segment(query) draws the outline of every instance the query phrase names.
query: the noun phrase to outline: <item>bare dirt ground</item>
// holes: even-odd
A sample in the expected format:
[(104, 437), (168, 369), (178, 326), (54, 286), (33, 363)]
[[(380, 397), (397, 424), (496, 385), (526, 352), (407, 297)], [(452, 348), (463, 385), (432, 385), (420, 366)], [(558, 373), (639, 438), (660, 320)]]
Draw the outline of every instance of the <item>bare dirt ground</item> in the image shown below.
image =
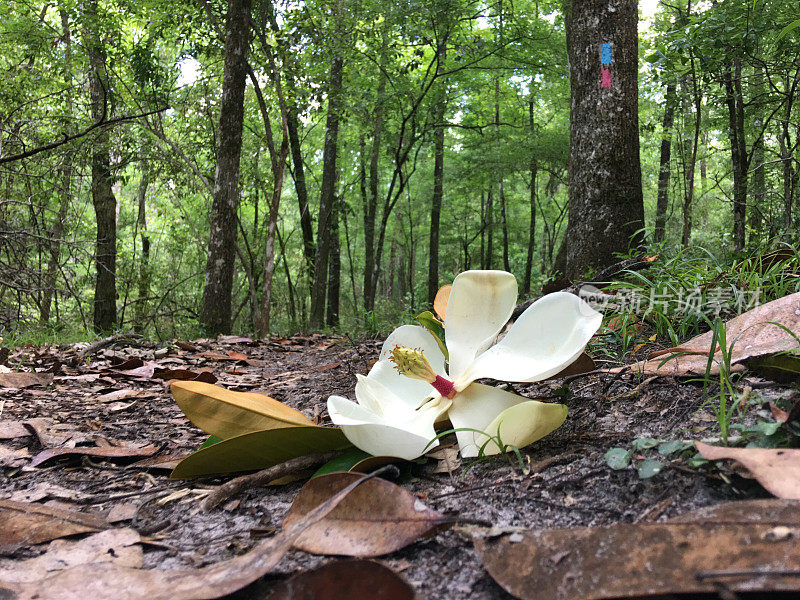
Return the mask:
[[(663, 520), (703, 506), (734, 499), (766, 497), (766, 492), (750, 480), (721, 476), (711, 469), (690, 467), (686, 461), (670, 461), (659, 475), (642, 481), (633, 468), (614, 471), (607, 466), (603, 454), (613, 446), (628, 446), (634, 438), (698, 439), (715, 435), (717, 423), (702, 405), (702, 387), (661, 377), (643, 384), (633, 376), (597, 374), (573, 379), (515, 386), (519, 394), (565, 402), (570, 409), (566, 425), (523, 452), (533, 467), (526, 476), (517, 463), (501, 456), (472, 466), (467, 461), (452, 473), (435, 473), (437, 464), (416, 465), (397, 482), (438, 511), (501, 527), (512, 526), (552, 528)], [(27, 451), (32, 457), (45, 448), (95, 445), (160, 446), (156, 456), (181, 455), (196, 449), (207, 437), (185, 418), (169, 393), (167, 382), (144, 369), (121, 370), (111, 364), (135, 358), (156, 362), (160, 367), (212, 372), (218, 384), (233, 390), (263, 392), (311, 416), (326, 419), (325, 402), (330, 393), (352, 397), (356, 373), (366, 373), (380, 351), (380, 341), (315, 335), (253, 343), (234, 338), (161, 346), (141, 341), (121, 342), (77, 361), (82, 346), (16, 349), (5, 361), (8, 366), (54, 372), (52, 384), (21, 389), (0, 389), (1, 421), (28, 421), (31, 435), (2, 441), (7, 449)], [(0, 467), (0, 498), (40, 502), (100, 514), (147, 537), (145, 568), (187, 568), (213, 563), (244, 552), (278, 528), (303, 482), (248, 490), (220, 508), (207, 514), (199, 509), (204, 492), (227, 478), (186, 481), (169, 479), (167, 470), (83, 456), (52, 459), (39, 466)], [(457, 527), (379, 559), (411, 581), (421, 598), (473, 600), (511, 598), (484, 571), (465, 530)], [(332, 559), (292, 550), (272, 574), (232, 597), (257, 598), (288, 575)], [(4, 558), (25, 559), (41, 553), (46, 546), (2, 548)], [(781, 386), (750, 380), (765, 400), (786, 393)]]

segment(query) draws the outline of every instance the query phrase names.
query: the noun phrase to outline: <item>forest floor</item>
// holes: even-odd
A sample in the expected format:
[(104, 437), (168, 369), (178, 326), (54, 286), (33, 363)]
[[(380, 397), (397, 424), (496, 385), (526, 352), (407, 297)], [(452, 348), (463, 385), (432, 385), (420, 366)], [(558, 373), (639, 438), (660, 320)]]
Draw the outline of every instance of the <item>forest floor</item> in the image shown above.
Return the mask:
[[(146, 536), (144, 567), (160, 569), (194, 568), (240, 555), (277, 530), (303, 483), (248, 489), (216, 511), (204, 512), (199, 504), (209, 489), (229, 478), (184, 481), (169, 479), (169, 471), (154, 458), (132, 464), (81, 455), (55, 457), (31, 468), (27, 460), (46, 448), (125, 447), (143, 449), (156, 444), (156, 457), (173, 457), (194, 451), (207, 436), (186, 419), (171, 396), (166, 381), (172, 374), (119, 363), (138, 358), (164, 368), (211, 372), (228, 390), (261, 391), (315, 418), (327, 419), (325, 401), (332, 393), (352, 398), (356, 374), (366, 374), (382, 346), (380, 341), (316, 335), (271, 339), (260, 343), (233, 337), (158, 346), (146, 341), (121, 342), (77, 361), (86, 345), (17, 349), (4, 361), (11, 366), (53, 372), (52, 382), (22, 389), (0, 389), (0, 445), (6, 447), (0, 465), (0, 499), (42, 503), (97, 514)], [(500, 456), (471, 466), (466, 460), (450, 474), (435, 461), (415, 467), (397, 482), (437, 511), (500, 527), (553, 528), (661, 521), (700, 507), (735, 499), (769, 497), (755, 481), (692, 465), (683, 459), (669, 460), (655, 477), (640, 479), (635, 468), (611, 470), (604, 457), (608, 449), (645, 437), (665, 440), (714, 438), (720, 433), (711, 407), (703, 408), (702, 385), (666, 378), (639, 379), (631, 375), (591, 374), (565, 382), (557, 380), (513, 386), (524, 396), (562, 401), (570, 407), (566, 425), (522, 452), (531, 458), (527, 476), (516, 462)], [(458, 526), (378, 559), (410, 581), (421, 599), (511, 599), (485, 571), (468, 535)], [(260, 598), (288, 575), (332, 560), (292, 549), (272, 573), (231, 598)], [(766, 401), (791, 393), (786, 387), (745, 376), (737, 385), (750, 387)], [(47, 544), (0, 548), (0, 562), (30, 558), (45, 551)], [(27, 424), (27, 433), (1, 436), (14, 422)], [(16, 452), (17, 462), (8, 459), (8, 451)]]

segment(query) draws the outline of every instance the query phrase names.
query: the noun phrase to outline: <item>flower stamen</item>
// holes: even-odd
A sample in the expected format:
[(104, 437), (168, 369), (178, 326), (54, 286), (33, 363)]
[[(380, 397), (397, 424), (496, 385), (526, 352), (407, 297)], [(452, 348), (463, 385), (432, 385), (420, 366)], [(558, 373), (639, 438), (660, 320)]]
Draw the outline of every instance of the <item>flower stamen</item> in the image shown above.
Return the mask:
[(389, 358), (394, 364), (398, 372), (407, 377), (424, 381), (430, 384), (445, 398), (451, 399), (456, 395), (455, 387), (453, 382), (437, 374), (433, 369), (421, 350), (407, 347), (396, 346), (390, 353)]

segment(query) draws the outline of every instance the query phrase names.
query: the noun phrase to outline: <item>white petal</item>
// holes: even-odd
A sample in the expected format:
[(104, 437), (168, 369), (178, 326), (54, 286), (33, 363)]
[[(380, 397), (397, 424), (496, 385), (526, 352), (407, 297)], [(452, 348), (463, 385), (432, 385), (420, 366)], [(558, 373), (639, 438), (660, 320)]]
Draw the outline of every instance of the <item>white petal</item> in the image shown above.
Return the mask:
[(576, 360), (601, 324), (602, 315), (577, 296), (564, 292), (557, 292), (545, 296), (533, 303), (517, 320), (502, 340), (475, 359), (456, 383), (456, 388), (461, 389), (476, 379), (487, 377), (503, 381), (524, 382), (538, 381), (554, 375)]
[(391, 456), (411, 460), (421, 455), (429, 449), (438, 445), (438, 440), (432, 442), (436, 435), (433, 424), (437, 417), (449, 407), (450, 402), (444, 402), (415, 411), (406, 411), (404, 420), (386, 422), (357, 404), (338, 396), (331, 396), (328, 400), (328, 410), (333, 422), (341, 427), (347, 439), (357, 447), (375, 456)]
[(446, 343), (449, 354), (449, 371), (451, 379), (458, 379), (475, 357), (491, 345), (499, 332), (511, 316), (517, 300), (517, 282), (512, 274), (502, 271), (467, 271), (458, 275), (454, 280), (446, 310), (444, 324)]
[(502, 450), (489, 438), (498, 436), (503, 445), (521, 448), (543, 437), (561, 425), (566, 417), (567, 409), (564, 405), (545, 403), (528, 399), (499, 389), (474, 383), (456, 397), (448, 414), (455, 429), (466, 428), (480, 431), (464, 431), (456, 433), (462, 456), (466, 458), (478, 456), (482, 447), (484, 455), (499, 454)]
[(423, 399), (431, 395), (434, 391), (430, 384), (420, 380), (410, 378), (400, 374), (389, 359), (389, 354), (397, 346), (421, 349), (436, 373), (442, 375), (446, 374), (444, 366), (445, 359), (434, 337), (423, 327), (411, 325), (404, 325), (394, 330), (384, 342), (379, 359), (369, 372), (368, 377), (377, 380), (390, 390), (406, 403), (414, 408), (418, 407)]
[[(357, 383), (355, 389), (356, 399), (360, 405), (375, 413), (384, 421), (400, 420), (407, 419), (414, 409), (421, 405), (424, 397), (417, 397), (415, 402), (413, 398), (400, 397), (376, 379), (357, 374)], [(430, 384), (425, 386), (431, 388)]]
[(476, 457), (480, 448), (488, 438), (482, 434), (497, 416), (507, 409), (526, 401), (527, 398), (494, 387), (473, 383), (456, 396), (448, 412), (449, 417), (454, 429), (470, 429), (478, 431), (455, 431), (461, 451), (462, 457)]
[[(485, 431), (492, 436), (496, 436), (509, 450), (511, 446), (518, 448), (522, 448), (544, 437), (562, 425), (566, 418), (568, 410), (566, 405), (529, 400), (516, 405), (507, 409), (498, 415), (493, 422), (488, 425)], [(492, 440), (484, 450), (484, 454), (489, 455), (503, 452)]]

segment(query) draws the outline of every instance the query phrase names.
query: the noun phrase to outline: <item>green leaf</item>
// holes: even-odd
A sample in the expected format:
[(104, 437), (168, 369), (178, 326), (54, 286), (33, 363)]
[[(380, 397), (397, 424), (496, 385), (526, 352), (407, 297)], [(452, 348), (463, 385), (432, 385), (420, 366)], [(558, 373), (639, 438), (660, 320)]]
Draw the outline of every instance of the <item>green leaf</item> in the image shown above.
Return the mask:
[(224, 440), (193, 453), (178, 464), (171, 474), (171, 478), (192, 478), (205, 476), (264, 469), (297, 457), (319, 452), (348, 449), (352, 446), (340, 429), (331, 427), (307, 426), (299, 426), (266, 430), (249, 433)]
[(638, 438), (634, 439), (632, 443), (632, 447), (637, 450), (643, 450), (653, 448), (659, 444), (659, 440), (652, 438)]
[(221, 438), (211, 435), (204, 442), (200, 447), (198, 450), (201, 450), (222, 441)]
[(359, 449), (354, 449), (333, 459), (320, 467), (312, 476), (312, 478), (336, 472), (347, 472), (367, 458), (371, 457), (370, 454)]
[(706, 464), (710, 462), (709, 460), (704, 458), (698, 451), (688, 462), (690, 466), (694, 467), (698, 467)]
[(662, 463), (657, 460), (649, 459), (640, 462), (637, 467), (638, 475), (640, 479), (649, 479), (662, 471), (663, 467)]
[(674, 440), (661, 443), (658, 447), (658, 453), (662, 455), (667, 456), (674, 453), (683, 451), (693, 446), (693, 444), (689, 442), (685, 442), (681, 440)]
[(776, 39), (776, 42), (780, 40), (787, 35), (792, 31), (800, 26), (800, 19), (792, 22), (787, 25), (781, 32)]
[(416, 317), (417, 321), (431, 333), (436, 340), (439, 347), (446, 359), (449, 359), (449, 354), (444, 341), (444, 331), (442, 323), (438, 320), (434, 314), (429, 311), (425, 311)]
[(620, 470), (625, 468), (631, 463), (632, 451), (620, 447), (616, 447), (608, 450), (605, 455), (605, 460), (609, 467), (615, 470)]

